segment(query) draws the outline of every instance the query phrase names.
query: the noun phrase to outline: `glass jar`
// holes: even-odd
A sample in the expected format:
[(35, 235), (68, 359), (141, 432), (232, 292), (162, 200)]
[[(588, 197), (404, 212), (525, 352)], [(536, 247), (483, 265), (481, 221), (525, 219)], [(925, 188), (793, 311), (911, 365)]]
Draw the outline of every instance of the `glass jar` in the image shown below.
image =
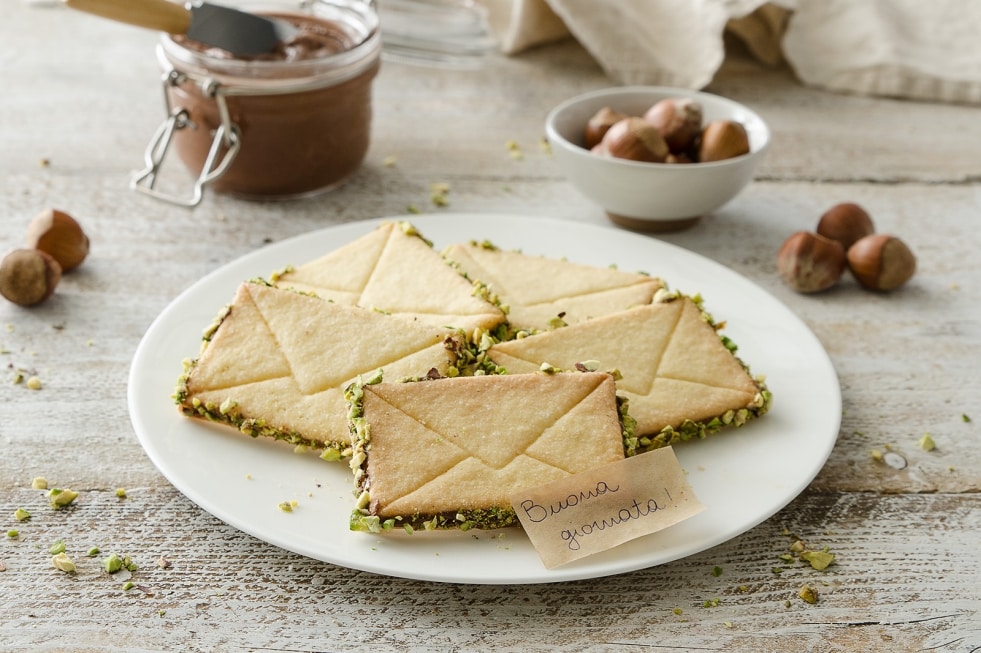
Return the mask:
[[(372, 83), (380, 64), (381, 42), (378, 17), (373, 0), (316, 0), (281, 2), (269, 1), (237, 4), (237, 8), (287, 20), (317, 34), (317, 46), (307, 49), (303, 38), (280, 53), (249, 59), (236, 58), (224, 51), (207, 49), (201, 44), (164, 34), (156, 52), (162, 70), (167, 117), (147, 148), (146, 169), (134, 176), (134, 187), (157, 197), (193, 207), (200, 201), (205, 185), (219, 192), (252, 199), (283, 199), (305, 197), (335, 188), (356, 171), (363, 161), (370, 143)], [(190, 198), (159, 192), (154, 186), (169, 145), (197, 178)]]

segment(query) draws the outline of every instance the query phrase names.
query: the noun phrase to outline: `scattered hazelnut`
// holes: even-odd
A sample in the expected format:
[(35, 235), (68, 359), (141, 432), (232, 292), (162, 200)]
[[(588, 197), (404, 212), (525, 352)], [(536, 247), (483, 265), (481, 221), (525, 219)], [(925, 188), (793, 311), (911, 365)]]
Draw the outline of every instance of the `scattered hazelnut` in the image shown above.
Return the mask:
[(727, 120), (717, 120), (708, 123), (703, 129), (698, 158), (699, 162), (709, 162), (722, 160), (746, 154), (750, 152), (748, 135), (744, 126), (739, 122)]
[(912, 277), (916, 268), (915, 256), (906, 244), (898, 238), (884, 234), (872, 234), (859, 239), (848, 249), (847, 256), (848, 267), (861, 285), (871, 290), (888, 291), (900, 287)]
[(62, 210), (48, 209), (37, 215), (28, 225), (27, 246), (44, 251), (58, 261), (63, 272), (68, 272), (82, 263), (89, 251), (89, 240), (76, 220)]
[(846, 264), (846, 255), (843, 246), (838, 242), (810, 232), (801, 231), (791, 235), (780, 248), (777, 258), (777, 266), (782, 279), (791, 287), (799, 292), (808, 293), (823, 291), (833, 286), (843, 274)]
[(658, 163), (664, 162), (669, 152), (667, 144), (659, 131), (641, 117), (628, 117), (617, 122), (608, 129), (600, 144), (601, 150), (611, 156), (636, 161)]
[(817, 226), (817, 233), (831, 239), (841, 242), (846, 251), (857, 241), (861, 238), (875, 232), (874, 225), (869, 214), (860, 205), (850, 202), (835, 204), (822, 215)]
[(590, 149), (599, 144), (605, 134), (613, 124), (627, 117), (627, 115), (615, 110), (610, 107), (603, 107), (595, 114), (588, 121), (584, 131), (584, 143), (586, 148)]
[(17, 249), (6, 255), (0, 263), (0, 294), (12, 302), (25, 307), (40, 303), (50, 297), (61, 278), (62, 270), (60, 264), (48, 254), (36, 249)]
[(689, 98), (666, 98), (656, 103), (646, 111), (643, 118), (653, 125), (662, 134), (672, 153), (679, 153), (684, 152), (692, 146), (702, 127), (703, 113), (700, 103)]

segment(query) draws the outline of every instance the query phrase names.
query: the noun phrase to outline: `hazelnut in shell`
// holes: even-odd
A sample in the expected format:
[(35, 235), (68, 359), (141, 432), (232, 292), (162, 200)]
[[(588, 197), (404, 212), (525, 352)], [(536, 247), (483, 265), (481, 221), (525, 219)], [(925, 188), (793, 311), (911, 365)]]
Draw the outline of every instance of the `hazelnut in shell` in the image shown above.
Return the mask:
[(879, 291), (887, 291), (895, 289), (903, 285), (914, 275), (916, 268), (916, 258), (908, 246), (897, 237), (885, 234), (872, 234), (859, 239), (847, 250), (847, 261), (849, 269), (860, 284), (869, 289)]
[(27, 246), (45, 252), (57, 260), (63, 272), (68, 272), (82, 263), (89, 253), (89, 240), (77, 221), (65, 212), (54, 209), (48, 209), (35, 216), (29, 224), (27, 234)]
[(611, 126), (604, 136), (599, 146), (599, 151), (613, 157), (626, 159), (639, 162), (664, 163), (669, 153), (669, 148), (658, 130), (641, 117), (628, 117), (617, 122)]
[(716, 120), (708, 123), (702, 131), (698, 157), (699, 162), (710, 162), (728, 159), (743, 155), (750, 152), (749, 138), (745, 128), (740, 122), (728, 120)]
[(780, 248), (777, 258), (777, 265), (779, 273), (784, 282), (796, 291), (804, 293), (812, 293), (826, 290), (836, 284), (841, 277), (846, 267), (846, 253), (841, 243), (811, 232), (801, 231), (791, 235)]
[(591, 149), (598, 145), (605, 134), (613, 124), (627, 117), (624, 113), (617, 111), (610, 107), (603, 107), (590, 118), (584, 130), (584, 144), (587, 149)]
[(684, 153), (692, 147), (702, 128), (703, 112), (701, 104), (693, 99), (676, 97), (660, 100), (646, 111), (643, 118), (653, 125), (662, 134), (672, 153)]
[(31, 306), (42, 302), (51, 296), (61, 278), (62, 270), (56, 259), (41, 250), (33, 249), (16, 249), (7, 254), (0, 263), (0, 294), (13, 303), (23, 306)]
[(873, 222), (867, 211), (857, 203), (845, 202), (834, 205), (822, 215), (816, 229), (817, 233), (831, 239), (841, 242), (846, 251), (857, 241), (862, 237), (872, 234), (875, 230)]

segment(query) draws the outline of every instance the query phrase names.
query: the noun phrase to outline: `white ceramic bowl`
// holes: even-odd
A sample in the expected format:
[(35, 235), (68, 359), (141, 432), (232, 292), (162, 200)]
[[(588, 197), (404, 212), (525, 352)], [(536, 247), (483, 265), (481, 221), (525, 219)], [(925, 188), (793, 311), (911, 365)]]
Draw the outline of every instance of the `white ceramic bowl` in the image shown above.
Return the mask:
[[(545, 130), (555, 159), (572, 184), (587, 197), (601, 206), (614, 222), (633, 229), (660, 231), (682, 228), (729, 202), (751, 181), (756, 169), (770, 142), (770, 129), (757, 114), (743, 105), (716, 95), (679, 88), (642, 86), (598, 90), (574, 97), (555, 107), (547, 116)], [(583, 147), (583, 133), (588, 120), (601, 108), (608, 106), (629, 115), (640, 116), (656, 102), (669, 97), (691, 97), (703, 105), (704, 123), (718, 119), (735, 120), (745, 125), (750, 141), (750, 153), (718, 162), (686, 164), (637, 162), (594, 154)]]

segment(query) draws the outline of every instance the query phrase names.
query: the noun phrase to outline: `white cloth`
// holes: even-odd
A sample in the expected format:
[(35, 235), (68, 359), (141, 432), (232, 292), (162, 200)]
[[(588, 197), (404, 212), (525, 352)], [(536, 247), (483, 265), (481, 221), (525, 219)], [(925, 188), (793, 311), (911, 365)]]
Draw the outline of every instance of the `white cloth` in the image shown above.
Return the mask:
[(611, 78), (623, 84), (650, 84), (702, 88), (708, 85), (722, 63), (725, 53), (723, 34), (726, 30), (744, 41), (752, 53), (769, 65), (784, 59), (803, 83), (836, 91), (940, 101), (981, 103), (981, 2), (967, 0), (776, 0), (767, 4), (765, 0), (482, 0), (489, 10), (490, 21), (504, 52), (515, 54), (527, 48), (572, 34), (593, 56)]

